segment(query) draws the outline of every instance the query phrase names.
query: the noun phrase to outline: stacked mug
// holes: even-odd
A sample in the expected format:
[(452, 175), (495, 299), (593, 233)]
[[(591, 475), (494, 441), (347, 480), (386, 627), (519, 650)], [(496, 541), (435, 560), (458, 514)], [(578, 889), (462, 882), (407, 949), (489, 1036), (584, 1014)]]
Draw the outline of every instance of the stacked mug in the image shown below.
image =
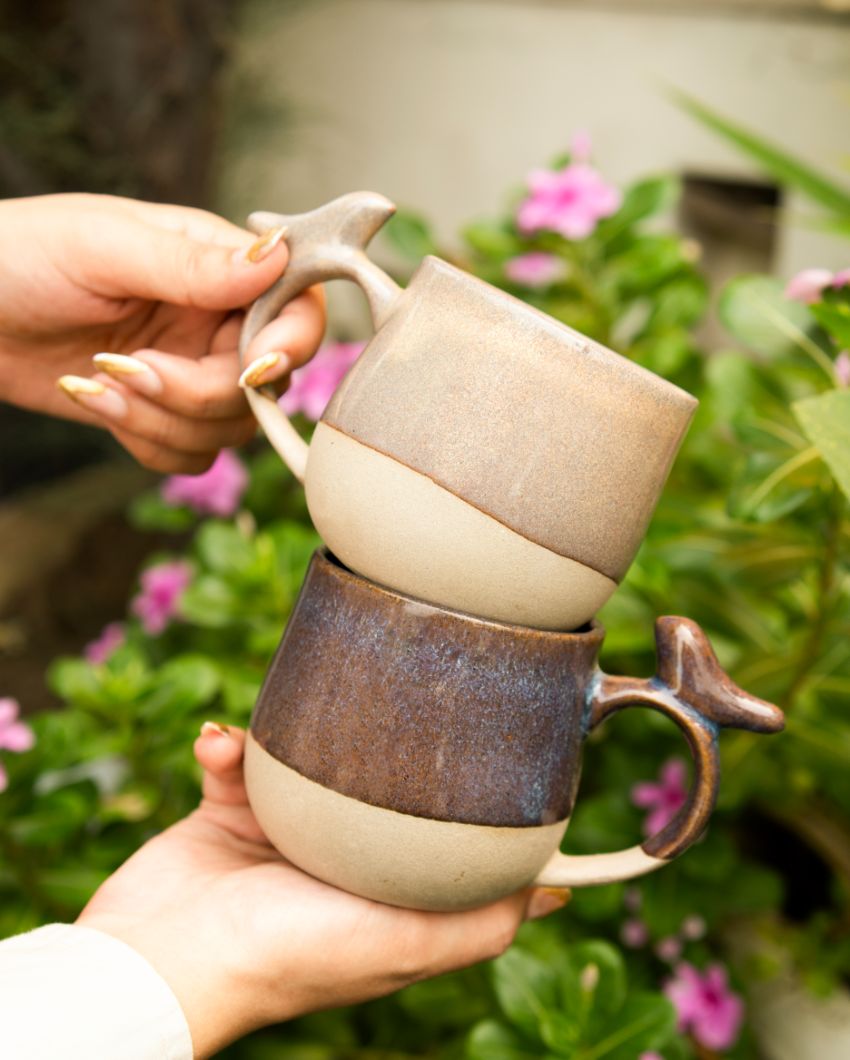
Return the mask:
[[(592, 617), (614, 591), (637, 551), (697, 402), (684, 391), (445, 261), (427, 256), (403, 291), (365, 255), (365, 247), (395, 209), (382, 195), (356, 192), (299, 217), (258, 212), (248, 222), (256, 232), (283, 225), (291, 256), (284, 276), (251, 307), (242, 332), (241, 352), (286, 303), (313, 283), (351, 278), (367, 293), (376, 333), (333, 397), (307, 446), (283, 414), (270, 390), (247, 391), (252, 408), (272, 443), (305, 487), (311, 518), (328, 547), (316, 553), (254, 711), (246, 748), (246, 785), (262, 830), (288, 860), (321, 879), (368, 898), (419, 909), (450, 910), (482, 905), (527, 885), (576, 886), (632, 878), (662, 866), (700, 837), (713, 808), (719, 783), (718, 732), (723, 725), (773, 733), (784, 725), (780, 710), (738, 689), (720, 668), (703, 632), (687, 618), (657, 619), (658, 675), (650, 680), (605, 675), (596, 664), (605, 631)], [(624, 852), (570, 857), (558, 851), (575, 802), (584, 736), (607, 716), (635, 704), (661, 711), (680, 725), (694, 759), (693, 784), (685, 805), (662, 831)]]

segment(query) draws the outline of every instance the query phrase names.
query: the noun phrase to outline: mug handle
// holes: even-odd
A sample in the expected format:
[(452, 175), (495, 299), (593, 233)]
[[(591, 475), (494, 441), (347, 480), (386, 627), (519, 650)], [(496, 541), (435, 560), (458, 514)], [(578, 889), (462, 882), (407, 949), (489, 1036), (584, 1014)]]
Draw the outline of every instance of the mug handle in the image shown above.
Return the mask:
[(763, 733), (776, 733), (784, 728), (784, 717), (779, 708), (748, 694), (734, 684), (720, 666), (705, 634), (695, 622), (681, 617), (666, 616), (656, 619), (657, 676), (648, 680), (608, 675), (597, 670), (590, 694), (588, 731), (619, 710), (639, 705), (660, 711), (679, 725), (689, 745), (695, 768), (693, 783), (686, 802), (668, 825), (641, 844), (617, 852), (593, 855), (564, 855), (557, 850), (532, 884), (536, 886), (558, 887), (595, 885), (633, 878), (658, 869), (692, 845), (705, 829), (716, 802), (720, 772), (718, 741), (719, 728), (732, 727)]
[[(298, 215), (283, 215), (267, 212), (253, 212), (248, 219), (248, 227), (258, 234), (283, 226), (290, 256), (285, 272), (247, 311), (239, 342), (240, 363), (245, 367), (245, 354), (250, 344), (262, 328), (277, 316), (282, 307), (310, 286), (333, 279), (348, 278), (360, 284), (366, 294), (375, 328), (379, 329), (388, 317), (402, 289), (365, 255), (365, 249), (374, 235), (395, 212), (396, 206), (383, 196), (373, 192), (353, 192), (340, 197), (312, 211)], [(304, 481), (309, 448), (278, 405), (275, 393), (272, 387), (246, 388), (246, 395), (253, 412), (271, 443), (300, 482)]]

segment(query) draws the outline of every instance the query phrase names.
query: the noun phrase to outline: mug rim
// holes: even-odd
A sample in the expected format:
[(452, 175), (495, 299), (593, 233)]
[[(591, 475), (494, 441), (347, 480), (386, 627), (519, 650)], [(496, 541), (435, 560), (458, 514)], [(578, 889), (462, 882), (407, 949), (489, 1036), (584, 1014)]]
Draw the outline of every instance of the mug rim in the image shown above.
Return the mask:
[(667, 393), (668, 397), (675, 397), (681, 411), (687, 412), (687, 426), (693, 418), (700, 403), (699, 399), (681, 386), (656, 372), (631, 360), (604, 343), (585, 335), (535, 306), (485, 280), (434, 254), (424, 254), (408, 282), (405, 292), (410, 289), (417, 278), (428, 266), (440, 269), (465, 281), (470, 281), (510, 301), (516, 309), (540, 321), (570, 339), (599, 349), (623, 362), (620, 369), (633, 378), (641, 378), (645, 382), (650, 379), (658, 389)]
[(325, 544), (314, 551), (310, 564), (311, 568), (315, 564), (339, 580), (359, 590), (363, 590), (404, 603), (409, 603), (440, 616), (445, 616), (465, 622), (532, 638), (563, 642), (573, 642), (597, 640), (601, 643), (605, 635), (605, 627), (594, 617), (579, 630), (570, 631), (548, 630), (497, 620), (488, 619), (473, 613), (432, 603), (422, 598), (403, 593), (354, 572), (345, 566)]

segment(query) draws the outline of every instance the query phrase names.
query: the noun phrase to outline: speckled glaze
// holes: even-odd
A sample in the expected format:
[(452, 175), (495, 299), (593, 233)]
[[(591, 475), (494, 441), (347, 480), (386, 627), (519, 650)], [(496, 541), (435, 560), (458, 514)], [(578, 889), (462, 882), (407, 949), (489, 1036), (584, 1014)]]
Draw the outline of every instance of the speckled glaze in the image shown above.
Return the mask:
[[(329, 882), (379, 900), (422, 908), (462, 908), (538, 879), (552, 885), (572, 886), (625, 878), (654, 869), (686, 849), (703, 831), (713, 808), (719, 780), (718, 731), (723, 725), (773, 733), (782, 727), (782, 712), (738, 689), (721, 670), (703, 633), (685, 618), (660, 618), (655, 626), (659, 652), (658, 676), (650, 680), (604, 675), (596, 665), (604, 631), (596, 624), (575, 633), (555, 633), (496, 623), (420, 601), (376, 585), (348, 571), (326, 553), (317, 553), (255, 708), (245, 772), (249, 796), (261, 826), (286, 857)], [(686, 806), (663, 831), (632, 850), (589, 858), (561, 856), (556, 850), (573, 808), (585, 733), (615, 712), (632, 705), (646, 705), (671, 717), (682, 728), (695, 762), (695, 781)]]
[[(459, 610), (475, 600), (477, 615), (544, 628), (574, 628), (590, 619), (624, 575), (640, 543), (696, 405), (692, 396), (524, 303), (435, 257), (426, 257), (403, 293), (366, 258), (364, 248), (393, 205), (370, 193), (354, 193), (303, 216), (252, 215), (254, 228), (285, 224), (291, 256), (285, 276), (249, 312), (241, 343), (242, 351), (282, 304), (309, 284), (341, 275), (357, 280), (367, 292), (377, 332), (326, 408), (321, 423), (362, 449), (359, 457), (324, 443), (320, 461), (314, 461), (268, 395), (251, 391), (247, 394), (273, 444), (307, 486), (308, 504), (317, 529), (344, 563), (370, 579)], [(378, 550), (367, 547), (377, 535), (391, 532), (394, 511), (411, 508), (412, 498), (424, 497), (417, 478), (379, 472), (377, 460), (391, 461), (513, 536), (492, 547), (496, 536), (482, 527), (482, 559), (457, 572), (448, 544), (441, 563), (428, 546), (435, 535), (450, 543), (456, 518), (451, 503), (432, 505), (406, 521), (407, 540)], [(503, 599), (514, 568), (523, 564), (538, 591), (526, 594), (526, 616)], [(576, 584), (572, 610), (556, 606), (571, 594), (545, 590), (553, 556), (570, 562), (561, 566), (562, 579)], [(347, 490), (349, 506), (335, 509), (333, 498)], [(376, 497), (365, 485), (377, 477), (382, 487)]]

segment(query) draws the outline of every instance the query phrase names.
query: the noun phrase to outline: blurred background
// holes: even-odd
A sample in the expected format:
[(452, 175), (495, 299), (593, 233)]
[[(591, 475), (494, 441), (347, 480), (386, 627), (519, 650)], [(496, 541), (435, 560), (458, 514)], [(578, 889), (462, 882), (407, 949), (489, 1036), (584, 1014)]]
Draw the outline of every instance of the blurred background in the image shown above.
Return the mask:
[[(375, 241), (374, 258), (403, 277), (422, 253), (436, 250), (604, 341), (626, 335), (616, 348), (700, 394), (704, 406), (648, 542), (606, 619), (615, 664), (652, 669), (651, 618), (665, 609), (693, 615), (709, 629), (724, 662), (747, 686), (796, 712), (780, 758), (730, 736), (724, 821), (678, 875), (635, 898), (618, 889), (577, 900), (574, 931), (633, 949), (628, 975), (654, 990), (673, 961), (646, 948), (674, 936), (699, 965), (722, 954), (741, 984), (755, 966), (788, 972), (790, 987), (749, 998), (758, 1034), (717, 1049), (696, 1034), (662, 1049), (664, 1058), (759, 1057), (765, 1060), (833, 1060), (850, 1055), (850, 995), (833, 989), (850, 979), (850, 725), (850, 591), (847, 504), (789, 411), (793, 402), (818, 395), (827, 384), (804, 360), (814, 346), (838, 365), (850, 334), (780, 297), (786, 281), (805, 267), (839, 271), (850, 265), (850, 0), (85, 0), (0, 0), (0, 196), (84, 190), (207, 207), (241, 223), (251, 209), (298, 212), (358, 187), (382, 192), (399, 204), (403, 217)], [(116, 695), (131, 714), (147, 694), (53, 661), (79, 650), (125, 610), (142, 564), (162, 550), (188, 549), (203, 571), (229, 581), (228, 648), (199, 639), (192, 656), (234, 658), (190, 706), (169, 740), (188, 739), (197, 709), (244, 721), (283, 618), (247, 573), (221, 559), (195, 524), (149, 504), (159, 478), (134, 465), (106, 433), (0, 406), (0, 690), (33, 716), (62, 703), (105, 720)], [(286, 1042), (262, 1038), (233, 1055), (256, 1058), (396, 1060), (421, 1055), (489, 1059), (549, 1054), (625, 1060), (659, 1056), (652, 1045), (572, 1053), (544, 1038), (520, 1048), (508, 1035), (457, 1046), (473, 1021), (501, 1012), (522, 1025), (497, 974), (495, 988), (474, 977), (353, 1016), (306, 1024)], [(623, 218), (606, 219), (588, 245), (543, 236), (523, 242), (512, 221), (530, 170), (563, 164), (577, 133), (589, 134), (594, 167), (626, 194)], [(631, 729), (636, 756), (601, 749), (585, 816), (571, 829), (580, 850), (634, 840), (636, 821), (619, 811), (624, 777), (639, 781), (674, 741), (664, 728)], [(174, 766), (164, 744), (152, 753), (158, 773), (130, 748), (132, 804), (97, 803), (106, 828), (126, 827), (112, 849), (125, 852), (194, 798), (192, 763), (181, 761), (177, 796), (164, 809), (151, 793)], [(505, 263), (525, 250), (555, 255), (586, 280), (584, 301), (566, 284), (542, 291), (508, 282)], [(286, 517), (306, 526), (303, 508), (257, 446), (246, 504), (261, 527), (280, 515), (269, 490), (286, 495)], [(346, 341), (368, 338), (368, 318), (358, 290), (336, 282), (330, 289), (330, 336)], [(67, 855), (91, 817), (51, 832), (34, 766), (32, 795), (22, 796), (18, 812), (48, 829), (28, 833)], [(97, 872), (21, 903), (22, 924), (75, 909)], [(187, 645), (176, 640), (143, 645), (149, 681)], [(312, 542), (302, 531), (286, 575), (290, 602)], [(563, 939), (530, 935), (534, 960), (552, 961)], [(743, 278), (754, 273), (769, 317), (757, 320)], [(45, 728), (40, 747), (71, 756), (69, 738)], [(201, 628), (216, 608), (199, 596), (185, 613)], [(708, 922), (708, 937), (682, 929), (688, 910)], [(767, 942), (752, 943), (752, 923), (768, 908)], [(816, 1006), (796, 990), (803, 979), (830, 999)], [(797, 1039), (792, 1028), (814, 1012), (815, 1038)], [(92, 828), (91, 864), (110, 867)], [(737, 948), (728, 910), (748, 924)], [(245, 614), (267, 605), (261, 636)], [(15, 884), (0, 860), (0, 891)], [(835, 449), (848, 448), (837, 417)], [(48, 871), (34, 861), (26, 879)], [(534, 978), (531, 965), (508, 973)]]

